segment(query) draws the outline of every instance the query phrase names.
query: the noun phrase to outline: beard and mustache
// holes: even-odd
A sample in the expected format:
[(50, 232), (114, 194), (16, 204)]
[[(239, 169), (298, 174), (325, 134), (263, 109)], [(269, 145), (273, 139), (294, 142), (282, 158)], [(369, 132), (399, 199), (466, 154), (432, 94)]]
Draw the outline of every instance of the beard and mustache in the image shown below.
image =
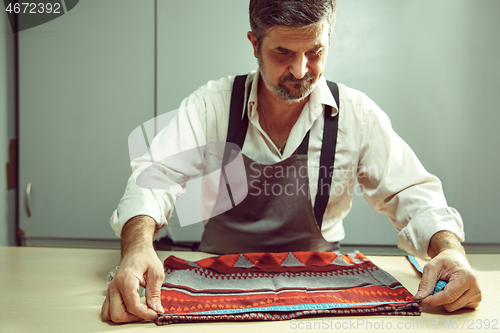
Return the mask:
[[(267, 81), (264, 75), (262, 75), (263, 80), (268, 89), (284, 101), (290, 103), (300, 102), (310, 94), (313, 90), (315, 86), (315, 76), (309, 72), (304, 75), (304, 77), (300, 79), (296, 78), (290, 73), (281, 77), (280, 78), (277, 86), (271, 86)], [(259, 55), (258, 61), (259, 67), (260, 72), (262, 73), (264, 68), (262, 59)], [(291, 83), (294, 92), (284, 84), (287, 82)]]

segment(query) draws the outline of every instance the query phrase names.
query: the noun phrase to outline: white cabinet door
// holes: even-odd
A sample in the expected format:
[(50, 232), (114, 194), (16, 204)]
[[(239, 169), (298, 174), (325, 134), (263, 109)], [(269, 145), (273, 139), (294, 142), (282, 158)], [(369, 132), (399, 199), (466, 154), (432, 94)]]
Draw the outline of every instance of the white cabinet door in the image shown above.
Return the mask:
[[(116, 239), (108, 221), (124, 192), (129, 173), (128, 136), (137, 126), (154, 117), (154, 0), (84, 0), (66, 14), (52, 21), (19, 33), (20, 125), (20, 227), (25, 231), (27, 240), (46, 239)], [(32, 184), (30, 196), (26, 199), (25, 190), (28, 184)], [(32, 213), (28, 217), (27, 205)]]

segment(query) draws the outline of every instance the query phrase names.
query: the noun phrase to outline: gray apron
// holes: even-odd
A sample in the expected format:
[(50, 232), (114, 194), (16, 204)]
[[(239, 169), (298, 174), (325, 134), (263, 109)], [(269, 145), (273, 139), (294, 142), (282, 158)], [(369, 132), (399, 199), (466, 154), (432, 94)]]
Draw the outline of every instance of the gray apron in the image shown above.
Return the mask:
[[(200, 251), (219, 254), (255, 252), (295, 252), (302, 251), (321, 252), (325, 251), (339, 252), (340, 247), (338, 242), (327, 242), (321, 234), (321, 223), (329, 198), (338, 127), (338, 113), (332, 118), (330, 105), (324, 107), (325, 122), (320, 160), (320, 171), (318, 179), (318, 190), (313, 211), (309, 193), (309, 184), (307, 168), (307, 155), (309, 136), (309, 131), (294, 155), (280, 162), (270, 165), (263, 165), (242, 154), (247, 177), (248, 195), (241, 202), (225, 212), (209, 219), (206, 225), (199, 248)], [(235, 80), (231, 101), (230, 115), (227, 142), (232, 142), (242, 149), (248, 126), (248, 117), (244, 97), (244, 87), (246, 76), (238, 76)], [(330, 87), (339, 107), (338, 90), (336, 84), (327, 82)], [(223, 165), (227, 165), (230, 151), (225, 151)], [(229, 186), (222, 180), (221, 184)]]

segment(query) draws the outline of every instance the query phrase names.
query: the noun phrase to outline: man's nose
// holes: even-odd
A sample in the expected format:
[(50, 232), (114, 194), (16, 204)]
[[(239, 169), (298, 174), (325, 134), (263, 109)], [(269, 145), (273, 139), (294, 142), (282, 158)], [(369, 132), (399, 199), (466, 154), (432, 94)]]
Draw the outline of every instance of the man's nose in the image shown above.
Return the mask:
[(298, 79), (302, 79), (308, 71), (307, 66), (307, 58), (305, 54), (303, 55), (297, 55), (294, 60), (290, 66), (290, 71), (295, 78)]

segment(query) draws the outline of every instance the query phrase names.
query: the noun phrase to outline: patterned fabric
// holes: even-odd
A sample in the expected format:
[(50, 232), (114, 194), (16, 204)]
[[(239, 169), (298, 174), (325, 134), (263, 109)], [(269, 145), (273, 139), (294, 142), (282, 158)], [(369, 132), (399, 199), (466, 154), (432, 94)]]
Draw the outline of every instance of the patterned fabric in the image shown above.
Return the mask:
[(343, 255), (327, 252), (289, 252), (287, 253), (252, 253), (223, 255), (192, 262), (171, 256), (164, 261), (166, 275), (162, 288), (162, 304), (166, 312), (155, 321), (157, 325), (185, 322), (269, 320), (286, 320), (309, 315), (362, 315), (366, 314), (397, 315), (420, 315), (420, 308), (406, 288), (389, 274), (376, 266), (359, 252)]

